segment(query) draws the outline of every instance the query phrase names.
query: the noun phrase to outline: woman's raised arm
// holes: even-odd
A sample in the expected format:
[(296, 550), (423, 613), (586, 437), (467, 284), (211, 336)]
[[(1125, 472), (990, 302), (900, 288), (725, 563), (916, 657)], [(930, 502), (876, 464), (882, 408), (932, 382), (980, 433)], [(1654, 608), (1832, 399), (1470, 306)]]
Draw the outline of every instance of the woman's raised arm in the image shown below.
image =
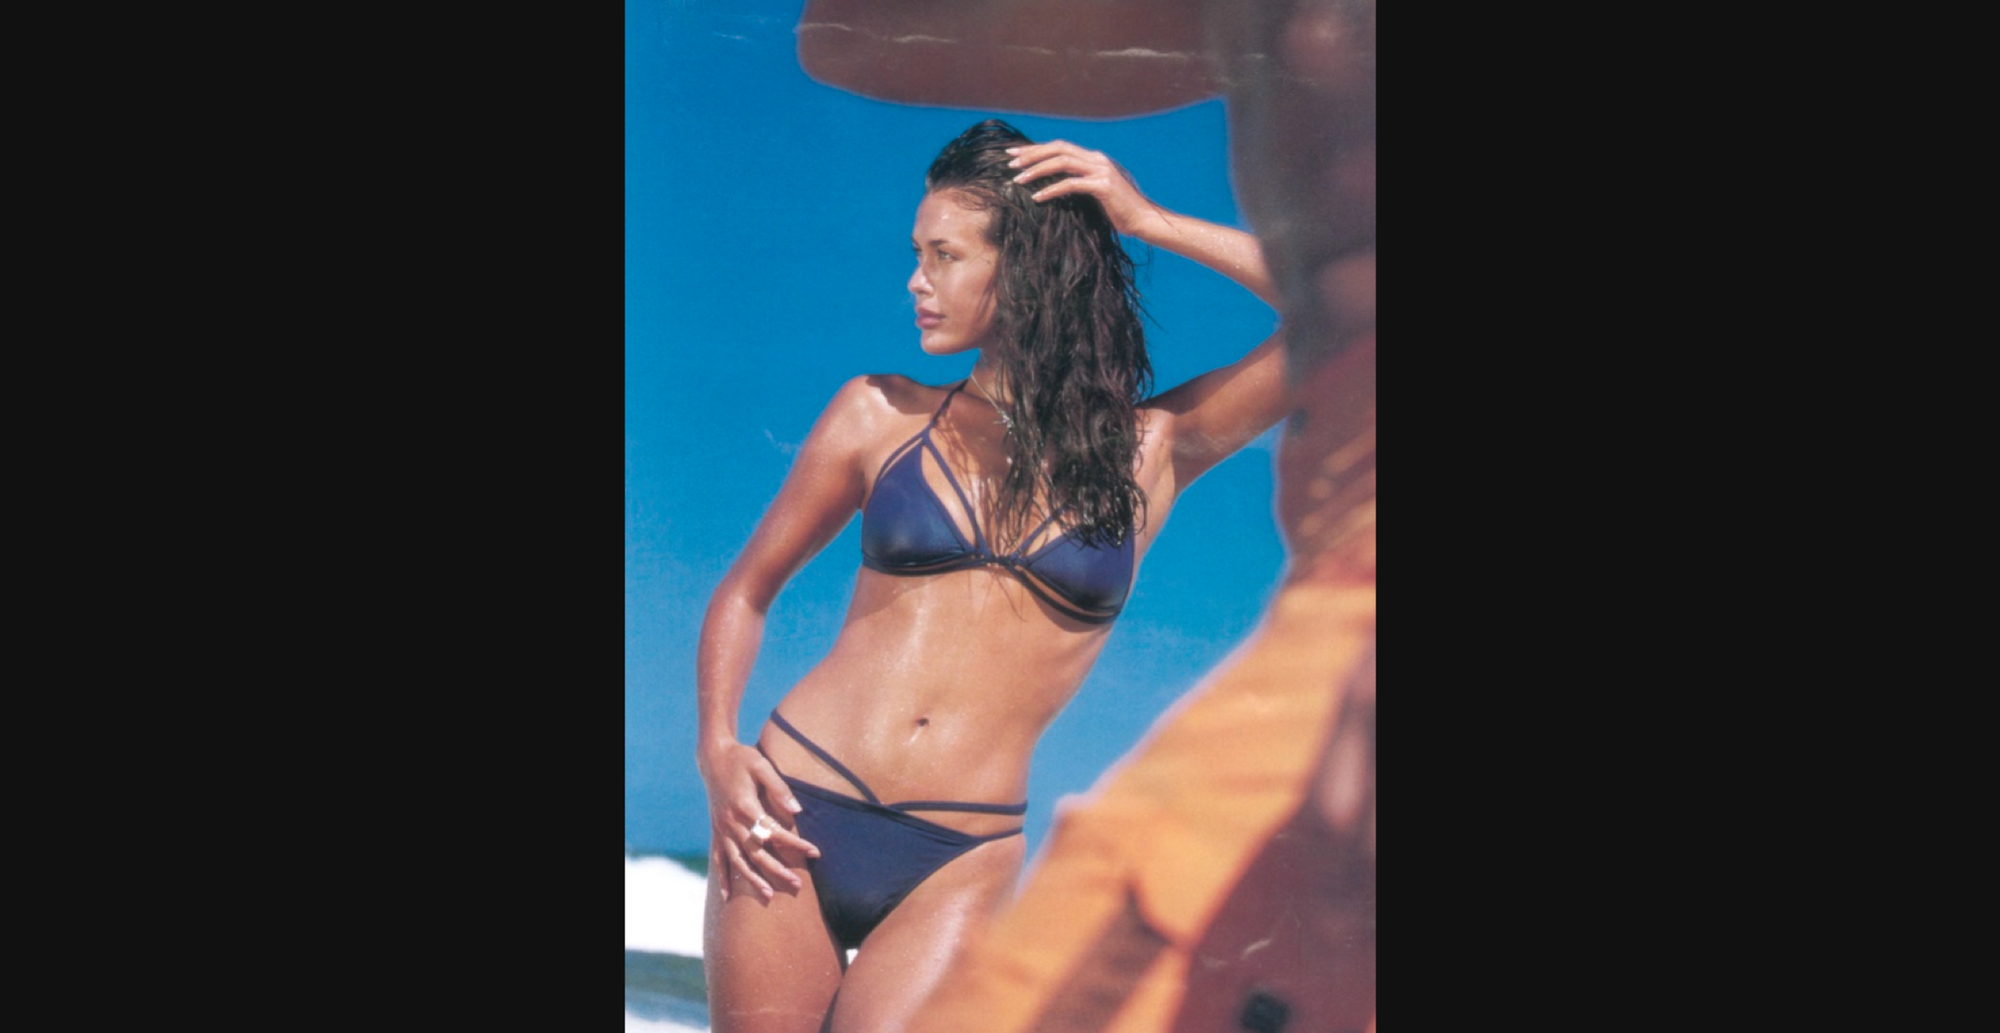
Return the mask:
[[(758, 791), (780, 808), (799, 809), (788, 786), (761, 753), (739, 741), (737, 723), (741, 699), (761, 643), (765, 613), (786, 582), (840, 532), (859, 507), (865, 487), (862, 458), (878, 406), (871, 401), (881, 393), (863, 377), (845, 384), (822, 414), (799, 451), (781, 489), (712, 596), (702, 626), (697, 657), (697, 763), (708, 790), (712, 826), (711, 865), (719, 872), (723, 895), (727, 898), (732, 874), (746, 877), (767, 900), (773, 893), (769, 880), (780, 880), (796, 891), (800, 880), (765, 850), (744, 850), (764, 809)], [(771, 837), (816, 857), (818, 850), (782, 827)]]
[(1180, 255), (1224, 274), (1276, 308), (1278, 299), (1258, 241), (1250, 233), (1172, 212), (1146, 198), (1125, 170), (1103, 152), (1091, 151), (1066, 141), (1059, 140), (1007, 149), (1016, 158), (1008, 164), (1021, 170), (1015, 181), (1026, 184), (1064, 172), (1070, 177), (1039, 189), (1031, 196), (1041, 202), (1080, 192), (1097, 198), (1118, 232)]
[[(1063, 140), (1009, 149), (1017, 156), (1010, 165), (1023, 169), (1017, 181), (1028, 183), (1062, 172), (1070, 176), (1033, 193), (1038, 202), (1080, 192), (1097, 198), (1118, 232), (1176, 253), (1229, 277), (1276, 308), (1278, 296), (1258, 241), (1252, 234), (1167, 210), (1144, 196), (1128, 174), (1108, 156)], [(1143, 403), (1165, 415), (1154, 426), (1170, 438), (1176, 493), (1215, 465), (1284, 418), (1286, 390), (1281, 330), (1233, 363), (1202, 374)]]

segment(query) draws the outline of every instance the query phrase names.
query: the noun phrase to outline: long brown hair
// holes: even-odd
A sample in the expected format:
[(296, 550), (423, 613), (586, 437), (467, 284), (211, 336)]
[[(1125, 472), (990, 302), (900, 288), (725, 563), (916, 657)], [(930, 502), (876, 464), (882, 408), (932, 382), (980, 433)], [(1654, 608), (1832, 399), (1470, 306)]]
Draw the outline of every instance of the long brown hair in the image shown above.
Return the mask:
[(1006, 441), (1011, 463), (995, 506), (998, 525), (1018, 533), (1032, 516), (1038, 494), (1088, 544), (1115, 544), (1143, 525), (1145, 498), (1135, 479), (1139, 443), (1136, 405), (1150, 389), (1152, 380), (1132, 262), (1098, 200), (1080, 193), (1037, 203), (1029, 195), (1063, 176), (1016, 185), (1005, 149), (1034, 142), (1006, 122), (989, 119), (970, 128), (945, 147), (926, 172), (926, 191), (955, 190), (969, 207), (989, 213), (988, 237), (1000, 252), (995, 274), (994, 355), (1012, 392), (1012, 429)]

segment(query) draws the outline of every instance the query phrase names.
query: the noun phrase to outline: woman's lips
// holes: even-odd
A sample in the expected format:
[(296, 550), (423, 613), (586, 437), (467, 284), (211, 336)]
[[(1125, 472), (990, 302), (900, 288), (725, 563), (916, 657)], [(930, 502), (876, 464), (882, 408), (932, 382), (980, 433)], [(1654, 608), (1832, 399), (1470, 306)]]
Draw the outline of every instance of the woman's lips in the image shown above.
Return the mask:
[(920, 309), (917, 312), (916, 325), (921, 328), (930, 329), (940, 325), (943, 320), (943, 315)]

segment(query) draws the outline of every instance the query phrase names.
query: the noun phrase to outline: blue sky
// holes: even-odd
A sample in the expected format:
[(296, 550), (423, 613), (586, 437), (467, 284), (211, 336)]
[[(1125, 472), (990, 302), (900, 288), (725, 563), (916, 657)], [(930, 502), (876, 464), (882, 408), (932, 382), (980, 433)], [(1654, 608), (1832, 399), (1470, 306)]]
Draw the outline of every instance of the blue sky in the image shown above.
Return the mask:
[[(1000, 115), (1037, 140), (1066, 138), (1119, 159), (1152, 199), (1181, 212), (1242, 228), (1229, 185), (1223, 105), (1217, 100), (1142, 119), (1084, 121), (878, 103), (814, 83), (797, 67), (793, 32), (803, 0), (626, 0), (625, 562), (625, 844), (638, 850), (701, 851), (706, 845), (706, 806), (694, 763), (694, 654), (705, 601), (779, 487), (798, 444), (841, 383), (861, 373), (900, 373), (934, 385), (963, 378), (973, 357), (928, 357), (919, 350), (908, 293), (909, 234), (925, 168), (943, 145), (976, 120)], [(1030, 782), (1029, 849), (1038, 849), (1058, 796), (1082, 791), (1253, 628), (1280, 575), (1283, 554), (1271, 513), (1271, 434), (1203, 477), (1177, 504), (1092, 675), (1040, 744)], [(1134, 245), (1158, 390), (1235, 359), (1275, 329), (1276, 313), (1230, 281), (1176, 256)], [(738, 725), (747, 738), (788, 688), (827, 651), (838, 629), (858, 567), (858, 523), (853, 523), (791, 583), (772, 609)]]

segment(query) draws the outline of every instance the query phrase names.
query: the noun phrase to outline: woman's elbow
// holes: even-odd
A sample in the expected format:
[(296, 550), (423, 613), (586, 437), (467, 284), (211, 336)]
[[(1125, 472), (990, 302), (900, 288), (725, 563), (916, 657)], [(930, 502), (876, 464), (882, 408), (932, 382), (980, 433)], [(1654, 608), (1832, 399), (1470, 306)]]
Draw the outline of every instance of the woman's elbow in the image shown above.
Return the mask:
[(748, 577), (737, 571), (731, 571), (717, 587), (711, 596), (707, 611), (707, 620), (712, 623), (720, 618), (739, 617), (761, 618), (766, 614), (776, 594), (775, 589), (764, 586), (759, 579)]

